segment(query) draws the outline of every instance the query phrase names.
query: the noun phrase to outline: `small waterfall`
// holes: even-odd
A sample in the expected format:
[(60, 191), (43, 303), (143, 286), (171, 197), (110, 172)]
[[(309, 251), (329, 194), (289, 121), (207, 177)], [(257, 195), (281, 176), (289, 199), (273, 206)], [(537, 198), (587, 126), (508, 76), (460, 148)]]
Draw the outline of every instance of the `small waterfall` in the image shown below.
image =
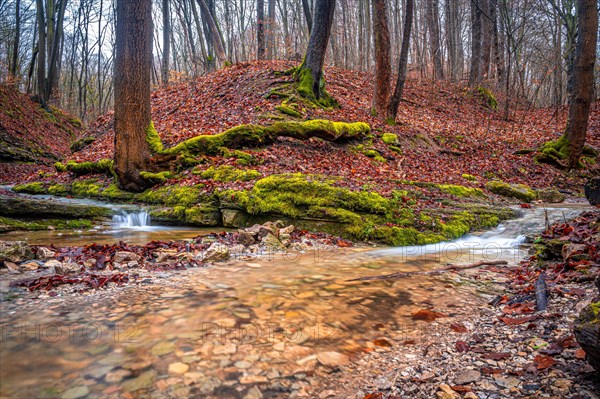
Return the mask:
[(121, 211), (121, 214), (114, 215), (112, 219), (112, 223), (114, 227), (124, 228), (141, 227), (145, 227), (150, 226), (150, 216), (147, 212), (143, 211)]

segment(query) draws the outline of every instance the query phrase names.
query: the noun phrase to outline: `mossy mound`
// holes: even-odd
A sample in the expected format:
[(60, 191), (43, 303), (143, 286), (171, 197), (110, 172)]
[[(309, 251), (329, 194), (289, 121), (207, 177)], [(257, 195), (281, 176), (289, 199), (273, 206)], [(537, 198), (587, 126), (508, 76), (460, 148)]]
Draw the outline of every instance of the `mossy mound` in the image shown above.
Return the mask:
[(382, 140), (385, 144), (390, 145), (395, 145), (399, 144), (399, 141), (397, 135), (392, 133), (383, 133), (381, 137)]
[(51, 219), (16, 219), (0, 216), (0, 232), (4, 232), (17, 230), (32, 231), (36, 231), (52, 229), (62, 230), (67, 229), (88, 229), (93, 227), (93, 223), (88, 220)]
[[(536, 154), (535, 159), (537, 162), (550, 164), (558, 168), (565, 169), (569, 167), (567, 163), (570, 155), (570, 146), (566, 136), (564, 134), (558, 139), (544, 143), (538, 150), (538, 154)], [(582, 153), (583, 159), (590, 158), (593, 160), (598, 155), (598, 151), (589, 146), (585, 146)], [(584, 167), (584, 163), (580, 160), (579, 167)]]
[(495, 194), (500, 195), (505, 197), (514, 198), (527, 203), (535, 200), (537, 196), (535, 191), (526, 185), (522, 184), (511, 184), (498, 180), (494, 180), (486, 183), (486, 189)]
[(79, 163), (71, 160), (64, 164), (60, 162), (56, 162), (54, 166), (57, 172), (71, 172), (77, 176), (81, 176), (91, 174), (104, 174), (110, 176), (114, 176), (113, 163), (113, 159), (103, 159), (96, 162), (83, 162)]
[(229, 165), (222, 165), (218, 167), (211, 166), (207, 170), (201, 171), (196, 170), (192, 173), (199, 175), (205, 179), (210, 179), (221, 182), (251, 181), (256, 179), (261, 176), (260, 172), (252, 169), (246, 170), (238, 169)]
[(480, 95), (490, 109), (497, 110), (498, 106), (498, 104), (497, 100), (491, 90), (483, 86), (478, 86), (477, 89), (478, 94)]

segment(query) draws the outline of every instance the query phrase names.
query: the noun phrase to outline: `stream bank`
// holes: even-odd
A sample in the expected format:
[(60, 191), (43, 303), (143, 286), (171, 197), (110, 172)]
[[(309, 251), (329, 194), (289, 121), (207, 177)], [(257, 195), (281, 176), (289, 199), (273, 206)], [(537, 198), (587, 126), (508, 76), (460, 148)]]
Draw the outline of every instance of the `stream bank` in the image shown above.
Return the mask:
[[(98, 254), (112, 252), (103, 262), (107, 267), (117, 254), (122, 258), (122, 270), (92, 271), (97, 275), (127, 276), (129, 281), (110, 281), (94, 288), (102, 279), (96, 276), (66, 286), (73, 290), (27, 290), (13, 287), (1, 305), (2, 349), (2, 395), (36, 397), (140, 397), (173, 398), (194, 396), (211, 398), (310, 397), (330, 396), (347, 398), (370, 387), (356, 380), (356, 367), (370, 365), (370, 377), (387, 364), (383, 358), (377, 363), (363, 363), (377, 354), (397, 358), (425, 350), (416, 340), (432, 327), (447, 338), (449, 325), (473, 318), (473, 308), (488, 301), (481, 293), (497, 293), (493, 285), (483, 289), (479, 284), (457, 284), (450, 279), (440, 285), (440, 277), (416, 275), (399, 281), (348, 281), (356, 278), (399, 271), (412, 272), (434, 269), (447, 262), (464, 263), (492, 255), (514, 262), (524, 255), (518, 244), (544, 228), (544, 208), (523, 209), (524, 216), (486, 234), (468, 236), (454, 243), (393, 249), (352, 248), (332, 237), (308, 234), (300, 240), (321, 240), (321, 246), (265, 255), (236, 257), (204, 267), (157, 269), (129, 265), (118, 246), (91, 246), (66, 249), (72, 255), (80, 251), (82, 263)], [(160, 251), (166, 264), (178, 264), (168, 257), (188, 259), (190, 244), (199, 245), (203, 256), (209, 247), (234, 238), (237, 232), (210, 236), (206, 242), (179, 241), (168, 244), (173, 247), (130, 246), (130, 252), (156, 260)], [(583, 209), (563, 206), (547, 213), (551, 221), (571, 218)], [(42, 268), (19, 275), (15, 279), (43, 274)], [(406, 356), (406, 360), (415, 368), (421, 358)], [(22, 350), (38, 354), (33, 358), (23, 358)], [(408, 373), (405, 379), (417, 378), (417, 371)], [(73, 273), (68, 278), (84, 278), (85, 274)], [(286, 238), (279, 230), (279, 243)], [(328, 387), (334, 381), (348, 382)], [(448, 317), (436, 318), (438, 313)]]

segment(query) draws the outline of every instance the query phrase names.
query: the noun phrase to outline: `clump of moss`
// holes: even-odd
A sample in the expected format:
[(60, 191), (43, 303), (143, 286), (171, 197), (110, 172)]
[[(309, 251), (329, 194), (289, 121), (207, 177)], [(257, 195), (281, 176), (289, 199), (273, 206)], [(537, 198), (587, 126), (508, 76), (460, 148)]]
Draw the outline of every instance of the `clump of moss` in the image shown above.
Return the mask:
[(10, 229), (15, 230), (24, 230), (31, 231), (46, 230), (51, 227), (61, 230), (62, 229), (88, 229), (93, 226), (92, 222), (88, 220), (76, 219), (78, 220), (60, 219), (27, 220), (19, 220), (0, 216), (0, 225), (6, 226)]
[(169, 186), (164, 186), (153, 189), (149, 189), (138, 195), (137, 198), (140, 201), (152, 204), (162, 204), (172, 206), (180, 205), (183, 206), (192, 206), (200, 201), (200, 197), (202, 185), (186, 186), (171, 185)]
[(221, 182), (248, 181), (255, 180), (262, 175), (256, 170), (245, 170), (237, 169), (229, 165), (222, 165), (216, 168), (212, 166), (203, 171), (194, 171), (193, 174), (198, 174), (205, 179), (210, 179)]
[(382, 141), (386, 144), (389, 145), (397, 145), (398, 143), (398, 139), (396, 134), (390, 133), (383, 133), (381, 137)]
[(15, 185), (12, 189), (13, 191), (18, 193), (37, 194), (46, 194), (47, 190), (43, 182), (34, 182), (25, 184)]
[(310, 70), (302, 65), (294, 70), (294, 74), (298, 80), (297, 93), (306, 100), (315, 105), (327, 108), (338, 107), (339, 105), (335, 99), (329, 95), (325, 89), (325, 80), (322, 76), (318, 84), (318, 89), (320, 93), (320, 98), (316, 98), (314, 93), (315, 81)]
[(392, 145), (391, 144), (388, 148), (392, 151), (400, 155), (404, 154), (403, 153), (402, 149), (400, 147)]
[(293, 116), (291, 117), (299, 118), (303, 117), (303, 114), (295, 109), (289, 106), (285, 105), (281, 104), (283, 105), (276, 106), (275, 109), (280, 112), (286, 115)]
[(536, 192), (526, 185), (522, 184), (511, 184), (498, 180), (494, 180), (486, 183), (486, 188), (493, 193), (503, 196), (513, 198), (520, 200), (524, 202), (530, 202), (536, 199)]
[(187, 225), (202, 226), (216, 226), (221, 224), (221, 213), (219, 208), (213, 204), (209, 203), (191, 207), (179, 206), (175, 206), (171, 208), (164, 208), (152, 210), (149, 215), (154, 219), (152, 220), (162, 221), (168, 223), (182, 223)]
[(102, 189), (101, 185), (97, 180), (93, 179), (89, 179), (82, 181), (74, 181), (71, 185), (71, 192), (74, 196), (79, 197), (99, 197)]
[(148, 144), (149, 148), (152, 153), (159, 153), (163, 151), (164, 147), (159, 135), (158, 134), (155, 129), (153, 122), (151, 121), (149, 125), (146, 129), (146, 141)]
[(65, 164), (58, 162), (54, 164), (55, 169), (59, 172), (69, 171), (77, 176), (81, 176), (89, 174), (105, 174), (109, 176), (114, 176), (113, 163), (113, 159), (103, 159), (96, 162), (83, 162), (79, 163), (75, 161), (70, 160)]
[(147, 180), (153, 184), (160, 184), (166, 182), (167, 180), (168, 179), (173, 177), (173, 174), (171, 172), (167, 171), (157, 173), (145, 171), (141, 171), (140, 174), (145, 180)]
[(68, 187), (62, 184), (53, 184), (48, 187), (48, 194), (56, 196), (67, 196), (69, 192)]
[(494, 109), (492, 110), (497, 110), (498, 104), (496, 99), (492, 92), (488, 89), (481, 85), (477, 87), (477, 90), (479, 94), (484, 100), (489, 108)]
[(253, 155), (241, 150), (230, 150), (224, 147), (220, 149), (221, 155), (226, 158), (236, 158), (236, 163), (242, 166), (255, 165), (259, 165), (263, 162), (259, 159)]
[(462, 178), (463, 178), (469, 181), (475, 182), (477, 181), (477, 177), (474, 176), (469, 174), (462, 174)]
[(384, 163), (387, 161), (381, 155), (378, 151), (372, 148), (367, 148), (364, 144), (360, 144), (353, 147), (352, 149), (355, 153), (356, 152), (360, 153), (376, 161), (377, 162)]
[(478, 188), (471, 188), (459, 185), (447, 184), (440, 184), (436, 186), (443, 192), (460, 197), (483, 197), (484, 195), (483, 191)]
[(95, 137), (91, 136), (85, 136), (74, 142), (70, 147), (71, 152), (74, 153), (81, 150), (87, 146), (95, 141)]

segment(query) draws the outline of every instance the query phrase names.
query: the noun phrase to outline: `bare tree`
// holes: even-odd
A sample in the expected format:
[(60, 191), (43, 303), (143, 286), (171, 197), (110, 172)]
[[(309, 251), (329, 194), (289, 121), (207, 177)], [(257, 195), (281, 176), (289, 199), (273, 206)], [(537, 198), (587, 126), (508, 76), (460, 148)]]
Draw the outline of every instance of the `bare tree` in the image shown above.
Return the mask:
[(398, 111), (400, 101), (402, 97), (406, 76), (409, 49), (410, 47), (410, 38), (413, 18), (414, 0), (406, 0), (404, 29), (403, 33), (401, 50), (399, 60), (398, 75), (395, 89), (389, 104), (387, 118), (389, 123), (394, 124)]
[(169, 68), (170, 46), (171, 27), (170, 16), (169, 0), (162, 0), (163, 27), (162, 31), (163, 35), (163, 50), (162, 54), (161, 75), (161, 81), (162, 85), (167, 85), (169, 78)]
[(434, 62), (434, 79), (439, 79), (443, 80), (444, 78), (441, 43), (439, 24), (440, 21), (437, 0), (427, 0), (426, 7), (427, 5), (427, 24), (429, 27), (432, 57)]
[(264, 0), (257, 0), (257, 59), (261, 60), (265, 58), (266, 47), (265, 42), (265, 23), (264, 4)]

